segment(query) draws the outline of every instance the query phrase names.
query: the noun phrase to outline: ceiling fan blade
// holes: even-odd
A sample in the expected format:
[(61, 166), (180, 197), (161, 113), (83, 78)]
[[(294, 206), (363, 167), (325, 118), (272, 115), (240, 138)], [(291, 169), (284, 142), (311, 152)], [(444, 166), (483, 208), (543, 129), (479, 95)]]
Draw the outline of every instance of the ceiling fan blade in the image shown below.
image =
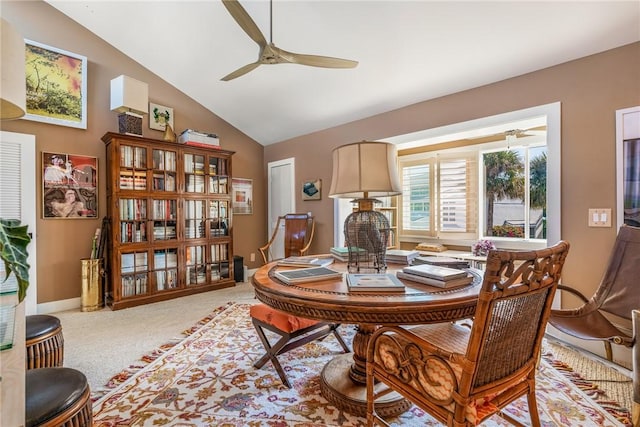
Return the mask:
[(276, 48), (279, 56), (287, 62), (303, 65), (328, 68), (353, 68), (358, 65), (358, 61), (344, 59), (332, 57), (313, 55), (301, 54), (289, 52), (278, 48)]
[(237, 0), (221, 0), (231, 15), (239, 25), (247, 34), (254, 41), (263, 49), (267, 44), (266, 39), (251, 17)]
[(253, 70), (262, 64), (259, 62), (255, 62), (246, 65), (232, 72), (221, 79), (223, 81), (228, 81), (239, 77)]

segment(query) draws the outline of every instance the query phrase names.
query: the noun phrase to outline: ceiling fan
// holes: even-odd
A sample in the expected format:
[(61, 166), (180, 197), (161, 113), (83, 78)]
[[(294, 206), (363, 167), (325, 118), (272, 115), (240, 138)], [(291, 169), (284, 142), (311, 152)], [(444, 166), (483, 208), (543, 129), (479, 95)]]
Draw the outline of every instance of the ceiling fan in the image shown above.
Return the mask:
[(252, 40), (253, 40), (260, 46), (259, 56), (257, 61), (246, 65), (232, 72), (221, 79), (223, 81), (228, 81), (241, 76), (264, 64), (273, 64), (290, 63), (311, 66), (329, 68), (353, 68), (358, 65), (358, 61), (322, 56), (293, 53), (283, 50), (275, 46), (272, 39), (272, 1), (270, 1), (270, 35), (271, 41), (267, 43), (265, 37), (250, 16), (237, 0), (221, 0), (231, 15)]

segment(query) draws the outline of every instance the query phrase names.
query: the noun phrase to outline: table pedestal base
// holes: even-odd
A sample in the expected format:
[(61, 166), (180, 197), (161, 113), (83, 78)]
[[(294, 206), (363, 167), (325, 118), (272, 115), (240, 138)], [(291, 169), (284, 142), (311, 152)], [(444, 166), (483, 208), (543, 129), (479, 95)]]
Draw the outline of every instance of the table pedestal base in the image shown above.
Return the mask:
[[(351, 414), (362, 417), (366, 417), (366, 386), (363, 384), (358, 384), (353, 381), (349, 374), (353, 361), (354, 363), (352, 354), (344, 354), (335, 357), (322, 370), (320, 383), (322, 396), (335, 406), (340, 409)], [(411, 403), (395, 392), (392, 392), (382, 397), (376, 401), (376, 411), (381, 417), (386, 418), (396, 416), (406, 411), (411, 407)], [(381, 383), (375, 386), (380, 387)]]

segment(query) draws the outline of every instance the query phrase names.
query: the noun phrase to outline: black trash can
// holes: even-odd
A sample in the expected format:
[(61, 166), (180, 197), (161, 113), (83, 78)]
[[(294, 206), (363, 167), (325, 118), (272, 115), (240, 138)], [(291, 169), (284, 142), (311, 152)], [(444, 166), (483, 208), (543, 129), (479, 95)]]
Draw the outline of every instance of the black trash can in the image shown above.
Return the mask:
[(242, 256), (234, 255), (233, 267), (234, 271), (234, 278), (235, 282), (243, 282), (244, 280), (244, 273), (243, 258)]

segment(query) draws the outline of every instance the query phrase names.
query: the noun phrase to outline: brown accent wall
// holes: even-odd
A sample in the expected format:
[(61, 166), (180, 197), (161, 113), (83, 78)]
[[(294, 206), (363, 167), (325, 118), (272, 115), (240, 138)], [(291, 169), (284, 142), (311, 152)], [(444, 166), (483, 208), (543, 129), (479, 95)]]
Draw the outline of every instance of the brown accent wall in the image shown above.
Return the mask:
[[(1, 122), (2, 130), (36, 135), (36, 141), (37, 189), (38, 220), (36, 225), (37, 255), (38, 304), (79, 297), (81, 293), (81, 280), (80, 259), (90, 257), (92, 236), (106, 214), (105, 173), (105, 147), (100, 138), (108, 131), (117, 132), (117, 113), (110, 111), (110, 80), (124, 74), (149, 84), (149, 101), (174, 108), (174, 125), (177, 133), (188, 128), (218, 133), (223, 148), (237, 152), (232, 159), (234, 176), (254, 179), (254, 215), (238, 215), (233, 218), (234, 248), (236, 254), (244, 257), (245, 264), (254, 269), (260, 264), (249, 262), (249, 254), (263, 244), (266, 235), (265, 220), (265, 186), (263, 182), (263, 147), (259, 144), (166, 82), (52, 7), (41, 1), (2, 1), (2, 16), (16, 27), (25, 38), (88, 57), (87, 130), (23, 120)], [(41, 192), (41, 155), (42, 151), (80, 154), (98, 157), (99, 193), (99, 219), (42, 220)], [(148, 129), (148, 116), (144, 116), (143, 135), (149, 138), (162, 139), (163, 132)]]
[(319, 224), (318, 232), (312, 248), (312, 252), (326, 252), (333, 243), (333, 200), (327, 197), (331, 179), (331, 151), (337, 146), (362, 140), (381, 140), (390, 137), (555, 102), (561, 102), (562, 118), (562, 163), (561, 180), (562, 238), (572, 245), (564, 270), (563, 280), (590, 295), (599, 283), (616, 235), (617, 228), (588, 228), (587, 223), (588, 208), (611, 208), (616, 218), (616, 177), (615, 110), (640, 105), (640, 42), (629, 45), (507, 80), (405, 107), (400, 109), (265, 147), (265, 163), (291, 157), (296, 159), (296, 187), (308, 178), (321, 178), (323, 182), (323, 197), (321, 201), (302, 201), (298, 190), (296, 204), (298, 212), (313, 211)]

